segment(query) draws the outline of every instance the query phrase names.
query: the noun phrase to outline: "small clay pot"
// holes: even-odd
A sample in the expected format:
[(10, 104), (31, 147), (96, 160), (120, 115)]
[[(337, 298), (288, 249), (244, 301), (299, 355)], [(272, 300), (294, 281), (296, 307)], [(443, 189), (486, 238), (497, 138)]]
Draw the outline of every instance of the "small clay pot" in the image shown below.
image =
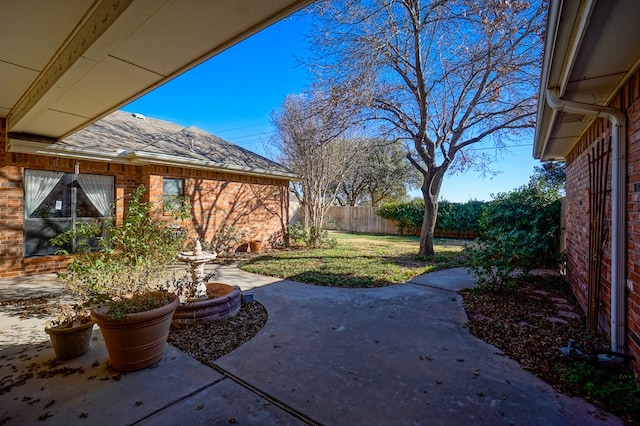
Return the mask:
[(64, 360), (75, 358), (81, 356), (89, 350), (90, 341), (92, 336), (93, 327), (95, 323), (93, 320), (73, 327), (48, 327), (44, 330), (49, 336), (57, 359)]

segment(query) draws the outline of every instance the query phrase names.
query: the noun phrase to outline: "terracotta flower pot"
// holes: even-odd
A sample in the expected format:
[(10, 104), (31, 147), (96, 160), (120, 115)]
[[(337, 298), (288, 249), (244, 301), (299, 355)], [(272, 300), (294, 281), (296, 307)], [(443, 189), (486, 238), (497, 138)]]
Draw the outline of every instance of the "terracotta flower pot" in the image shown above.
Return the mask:
[(129, 314), (120, 320), (108, 317), (108, 307), (104, 306), (98, 307), (91, 311), (91, 316), (100, 327), (109, 356), (110, 366), (116, 370), (124, 372), (140, 370), (152, 365), (161, 360), (164, 354), (172, 316), (179, 303), (178, 297), (174, 295), (172, 302), (162, 307), (144, 312)]
[(49, 336), (57, 359), (62, 360), (70, 359), (78, 357), (82, 355), (88, 351), (94, 324), (94, 320), (74, 327), (57, 328), (57, 327), (45, 328), (45, 331)]
[(256, 241), (250, 241), (249, 243), (250, 251), (253, 253), (258, 253), (261, 251), (262, 245), (262, 241), (258, 240), (254, 240)]

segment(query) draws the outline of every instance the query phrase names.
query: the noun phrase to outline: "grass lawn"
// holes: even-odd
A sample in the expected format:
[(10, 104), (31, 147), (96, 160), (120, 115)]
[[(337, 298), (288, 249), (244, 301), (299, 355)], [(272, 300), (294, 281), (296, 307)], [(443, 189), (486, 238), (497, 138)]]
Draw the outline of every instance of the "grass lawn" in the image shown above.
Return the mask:
[(294, 249), (271, 252), (248, 259), (240, 264), (240, 268), (250, 272), (314, 284), (337, 287), (380, 287), (405, 282), (418, 275), (435, 270), (463, 266), (461, 253), (465, 240), (437, 239), (435, 248), (436, 256), (430, 259), (421, 259), (416, 255), (419, 249), (419, 238), (411, 236), (374, 235), (338, 232), (330, 232), (330, 238), (337, 240), (337, 246), (332, 248), (306, 249)]

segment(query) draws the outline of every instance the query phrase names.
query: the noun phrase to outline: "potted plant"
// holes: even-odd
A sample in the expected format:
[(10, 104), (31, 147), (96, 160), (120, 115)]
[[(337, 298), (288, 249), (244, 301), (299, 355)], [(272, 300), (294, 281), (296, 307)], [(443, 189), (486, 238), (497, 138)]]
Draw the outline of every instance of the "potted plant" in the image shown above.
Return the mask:
[(72, 305), (66, 304), (62, 304), (59, 308), (59, 313), (57, 317), (47, 323), (45, 327), (45, 331), (49, 336), (57, 359), (64, 360), (75, 358), (82, 355), (88, 351), (93, 329), (95, 322), (91, 319), (89, 310), (77, 304)]
[[(158, 362), (163, 357), (172, 316), (179, 303), (177, 296), (164, 290), (164, 283), (169, 280), (171, 275), (168, 268), (184, 245), (186, 233), (177, 232), (172, 223), (162, 219), (162, 215), (152, 202), (143, 202), (144, 187), (140, 186), (127, 198), (127, 207), (122, 222), (117, 224), (112, 217), (103, 224), (85, 224), (54, 239), (53, 243), (61, 245), (75, 237), (81, 251), (71, 259), (66, 272), (59, 275), (66, 289), (85, 301), (83, 305), (91, 307), (91, 317), (100, 327), (108, 352), (111, 366), (118, 371), (136, 371)], [(97, 238), (100, 251), (93, 252), (86, 242), (92, 238)], [(188, 208), (183, 202), (183, 209), (174, 213), (173, 218), (185, 219)]]
[(258, 253), (261, 251), (262, 247), (262, 241), (260, 240), (253, 240), (249, 242), (249, 244), (251, 253)]

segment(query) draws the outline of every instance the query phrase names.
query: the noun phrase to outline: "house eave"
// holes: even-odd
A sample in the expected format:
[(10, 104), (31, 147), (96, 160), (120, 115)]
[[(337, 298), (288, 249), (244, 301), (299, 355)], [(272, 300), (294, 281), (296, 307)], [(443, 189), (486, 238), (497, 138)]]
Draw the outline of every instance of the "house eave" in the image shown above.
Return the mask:
[(183, 158), (177, 156), (140, 151), (116, 150), (108, 152), (59, 145), (37, 141), (10, 138), (8, 151), (18, 153), (92, 161), (138, 166), (153, 165), (158, 165), (239, 174), (257, 177), (295, 181), (300, 180), (300, 176), (293, 173), (289, 173), (244, 167), (238, 165), (217, 163), (217, 162)]
[(638, 68), (640, 60), (634, 40), (640, 39), (640, 27), (635, 24), (635, 18), (640, 12), (640, 3), (634, 0), (622, 0), (614, 2), (599, 0), (578, 0), (574, 1), (550, 0), (539, 94), (536, 129), (533, 152), (534, 158), (544, 161), (564, 159), (593, 122), (593, 117), (553, 110), (547, 103), (545, 95), (548, 89), (555, 90), (561, 98), (569, 101), (593, 105), (606, 106), (611, 102), (621, 88)]
[(0, 50), (0, 72), (4, 78), (0, 79), (0, 117), (5, 118), (6, 131), (55, 139), (63, 139), (252, 35), (307, 6), (313, 0), (272, 0), (266, 1), (238, 0), (75, 0), (71, 1), (15, 1), (3, 8), (3, 24), (0, 28), (0, 38), (6, 42), (5, 48)]

